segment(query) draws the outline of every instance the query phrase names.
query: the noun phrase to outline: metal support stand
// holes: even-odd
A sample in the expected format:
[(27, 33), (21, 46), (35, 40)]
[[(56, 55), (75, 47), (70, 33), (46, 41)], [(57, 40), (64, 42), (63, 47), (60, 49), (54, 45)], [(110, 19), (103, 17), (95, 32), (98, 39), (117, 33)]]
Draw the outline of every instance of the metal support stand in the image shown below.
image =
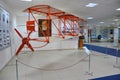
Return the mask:
[(106, 45), (105, 56), (104, 58), (108, 58), (108, 47)]
[(117, 68), (120, 68), (120, 65), (118, 57), (119, 46), (116, 50), (116, 55), (115, 59), (116, 58), (115, 63), (116, 64), (112, 66), (114, 67)]
[(93, 75), (93, 73), (91, 71), (91, 54), (89, 54), (89, 59), (88, 68), (88, 72), (85, 73), (88, 75), (94, 76)]
[(18, 80), (18, 61), (16, 57), (16, 80)]
[(92, 53), (92, 43), (90, 43), (90, 50)]

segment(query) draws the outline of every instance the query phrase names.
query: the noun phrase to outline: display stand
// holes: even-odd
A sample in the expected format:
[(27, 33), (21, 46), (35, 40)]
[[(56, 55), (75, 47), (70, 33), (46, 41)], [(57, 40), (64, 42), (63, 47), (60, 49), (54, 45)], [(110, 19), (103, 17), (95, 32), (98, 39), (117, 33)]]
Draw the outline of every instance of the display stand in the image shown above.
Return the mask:
[(82, 49), (83, 45), (83, 39), (79, 39), (79, 49)]
[(78, 44), (78, 48), (81, 49), (83, 49), (83, 42), (84, 36), (79, 36)]

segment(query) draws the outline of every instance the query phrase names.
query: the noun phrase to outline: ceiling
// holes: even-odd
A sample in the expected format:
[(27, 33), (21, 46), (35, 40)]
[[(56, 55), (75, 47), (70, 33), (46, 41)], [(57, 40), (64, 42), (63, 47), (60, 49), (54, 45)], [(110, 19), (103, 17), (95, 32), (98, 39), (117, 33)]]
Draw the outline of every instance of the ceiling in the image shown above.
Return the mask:
[[(114, 20), (113, 22), (113, 19), (120, 19), (120, 11), (115, 10), (118, 8), (120, 8), (120, 0), (34, 0), (31, 2), (26, 2), (18, 0), (1, 0), (6, 4), (10, 7), (10, 8), (14, 10), (17, 15), (24, 12), (22, 11), (29, 7), (35, 5), (43, 5), (43, 4), (52, 6), (53, 7), (61, 10), (72, 14), (77, 16), (81, 18), (87, 19), (87, 17), (93, 17), (93, 19), (88, 20), (89, 25), (90, 24), (103, 25), (113, 24)], [(85, 7), (85, 5), (86, 5), (91, 2), (94, 3), (98, 3), (98, 5), (97, 6), (92, 8), (90, 7)], [(105, 23), (100, 23), (100, 22), (104, 22)]]

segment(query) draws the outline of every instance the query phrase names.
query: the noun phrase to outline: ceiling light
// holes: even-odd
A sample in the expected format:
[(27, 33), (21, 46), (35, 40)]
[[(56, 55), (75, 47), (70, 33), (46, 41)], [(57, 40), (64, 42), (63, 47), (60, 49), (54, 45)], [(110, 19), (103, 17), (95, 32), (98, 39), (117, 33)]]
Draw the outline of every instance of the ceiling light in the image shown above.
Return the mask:
[(120, 11), (120, 8), (115, 9), (119, 11)]
[(23, 1), (33, 1), (31, 0), (20, 0)]
[(111, 23), (114, 24), (116, 23)]
[(99, 23), (103, 23), (105, 22), (101, 22)]
[(86, 19), (93, 19), (93, 17), (89, 17)]
[(89, 3), (85, 6), (88, 7), (94, 7), (98, 5), (97, 3)]
[(119, 19), (115, 19), (112, 21), (119, 21)]
[(99, 27), (101, 25), (95, 25)]

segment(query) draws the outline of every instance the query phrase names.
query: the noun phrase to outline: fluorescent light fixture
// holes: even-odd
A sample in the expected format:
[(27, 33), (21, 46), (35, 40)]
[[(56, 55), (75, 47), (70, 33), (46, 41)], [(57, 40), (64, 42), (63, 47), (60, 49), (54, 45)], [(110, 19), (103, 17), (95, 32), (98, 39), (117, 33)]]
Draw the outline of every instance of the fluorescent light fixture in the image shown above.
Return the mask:
[(20, 0), (23, 1), (28, 1), (29, 2), (33, 0)]
[(99, 26), (101, 25), (97, 25), (95, 26)]
[(88, 7), (94, 7), (98, 5), (97, 3), (89, 3), (85, 6)]
[(115, 19), (112, 21), (119, 21), (119, 19)]
[(103, 23), (105, 22), (101, 22), (99, 23)]
[(120, 11), (120, 8), (115, 9), (119, 11)]
[(111, 23), (114, 24), (116, 23)]
[(86, 19), (93, 19), (93, 17), (89, 17)]

